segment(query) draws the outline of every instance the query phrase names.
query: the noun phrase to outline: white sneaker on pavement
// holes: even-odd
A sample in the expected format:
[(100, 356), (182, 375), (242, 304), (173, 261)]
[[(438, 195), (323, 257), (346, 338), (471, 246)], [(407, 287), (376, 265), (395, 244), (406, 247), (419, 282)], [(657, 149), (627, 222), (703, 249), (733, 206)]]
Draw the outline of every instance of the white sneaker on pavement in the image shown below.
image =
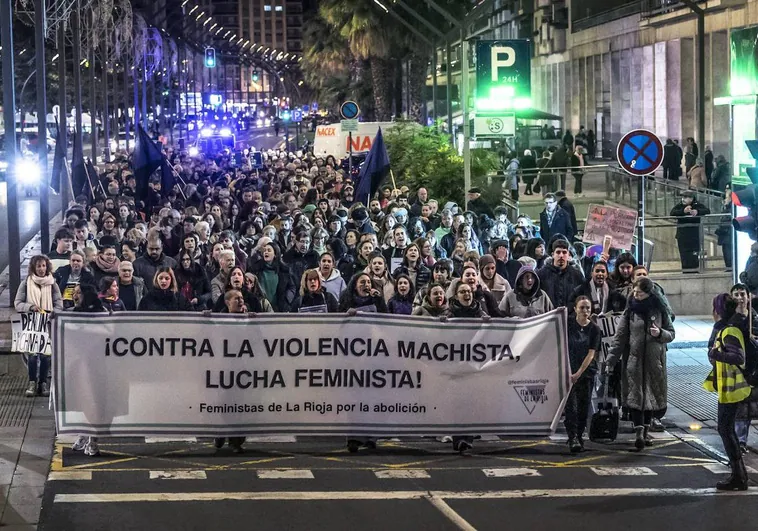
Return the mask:
[(88, 437), (86, 436), (79, 436), (72, 446), (72, 450), (75, 451), (82, 451), (84, 450), (86, 446), (88, 441)]
[(100, 455), (99, 447), (96, 438), (90, 437), (84, 449), (84, 454), (88, 456), (96, 456)]

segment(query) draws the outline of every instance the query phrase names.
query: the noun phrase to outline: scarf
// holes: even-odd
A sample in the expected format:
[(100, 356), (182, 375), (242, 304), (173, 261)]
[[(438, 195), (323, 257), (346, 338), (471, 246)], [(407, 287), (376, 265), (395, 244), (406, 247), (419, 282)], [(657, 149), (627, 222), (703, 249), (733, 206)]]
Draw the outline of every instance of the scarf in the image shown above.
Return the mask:
[(34, 275), (30, 275), (27, 279), (27, 302), (46, 312), (53, 312), (52, 287), (55, 282), (53, 275), (41, 277)]
[(600, 308), (600, 313), (605, 313), (607, 308), (608, 303), (609, 289), (607, 282), (604, 282), (602, 288), (598, 288), (594, 282), (590, 280), (590, 289), (592, 297), (593, 303), (596, 303)]
[(647, 298), (641, 301), (637, 300), (633, 296), (629, 302), (629, 311), (641, 317), (646, 319), (656, 308), (654, 296), (652, 295)]
[(106, 273), (118, 274), (119, 264), (120, 266), (120, 260), (116, 257), (112, 262), (108, 262), (103, 259), (102, 255), (98, 254), (95, 259), (95, 263), (98, 268), (102, 271)]

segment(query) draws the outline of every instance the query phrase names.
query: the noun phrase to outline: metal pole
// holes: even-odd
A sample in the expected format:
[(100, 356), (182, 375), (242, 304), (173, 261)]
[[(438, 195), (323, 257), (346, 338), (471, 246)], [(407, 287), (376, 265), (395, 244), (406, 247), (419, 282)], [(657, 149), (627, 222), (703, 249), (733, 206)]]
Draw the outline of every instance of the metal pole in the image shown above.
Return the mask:
[(437, 127), (437, 121), (438, 117), (437, 108), (438, 79), (437, 78), (437, 48), (435, 43), (432, 49), (432, 76), (433, 80), (432, 89), (432, 115), (434, 122), (434, 126), (436, 130)]
[(446, 42), (446, 59), (447, 63), (446, 70), (446, 92), (447, 102), (446, 100), (447, 107), (446, 111), (447, 115), (447, 126), (448, 132), (451, 136), (451, 141), (454, 141), (453, 134), (452, 98), (452, 54), (450, 41)]
[[(124, 123), (125, 143), (126, 151), (128, 152), (130, 148), (130, 141), (129, 137), (130, 127), (130, 121), (128, 112), (129, 100), (129, 92), (128, 88), (129, 84), (128, 69), (128, 54), (125, 54), (123, 60), (123, 111), (122, 115)], [(116, 137), (118, 140), (118, 133)]]
[(352, 131), (349, 131), (348, 136), (348, 141), (349, 159), (348, 164), (349, 162), (349, 172), (348, 177), (352, 179), (352, 174), (353, 160), (352, 158), (353, 154)]
[(46, 0), (35, 0), (35, 51), (36, 73), (37, 109), (38, 131), (38, 151), (40, 170), (39, 194), (41, 247), (43, 252), (50, 248), (49, 214), (49, 180), (47, 164), (47, 131), (46, 122), (47, 108), (45, 78), (46, 80), (45, 56), (46, 4)]
[[(58, 52), (59, 56), (58, 61), (59, 89), (59, 114), (58, 118), (59, 126), (59, 134), (57, 142), (62, 143), (64, 155), (67, 153), (67, 121), (66, 74), (66, 60), (65, 51), (66, 47), (65, 34), (65, 25), (62, 21), (58, 29)], [(71, 188), (69, 175), (65, 164), (60, 178), (61, 200), (61, 209), (65, 212), (71, 202)]]
[(705, 41), (705, 14), (702, 8), (698, 14), (698, 126), (699, 154), (704, 153), (706, 140), (705, 135)]
[[(80, 38), (81, 34), (80, 21), (80, 13), (81, 9), (80, 0), (76, 0), (72, 15), (72, 24), (71, 31), (73, 43), (73, 59), (75, 110), (75, 144), (77, 141), (79, 146), (82, 146), (82, 102), (81, 79), (81, 55)], [(74, 200), (81, 190), (73, 190)]]
[[(470, 140), (470, 129), (468, 105), (469, 79), (468, 41), (466, 40), (465, 29), (461, 31), (461, 97), (461, 104), (463, 123), (463, 147), (464, 169), (464, 192), (467, 192), (471, 186), (471, 163)], [(468, 206), (468, 198), (466, 197), (465, 202), (467, 208)]]
[(108, 77), (108, 44), (110, 38), (108, 24), (106, 23), (104, 42), (103, 63), (102, 67), (103, 77), (103, 115), (104, 137), (104, 148), (103, 150), (105, 162), (110, 162), (110, 125), (111, 117), (109, 113)]
[(3, 89), (3, 113), (5, 132), (5, 152), (8, 169), (6, 178), (8, 229), (9, 264), (9, 285), (12, 301), (20, 283), (20, 251), (19, 214), (17, 192), (17, 177), (15, 172), (16, 146), (15, 113), (15, 84), (12, 29), (12, 1), (0, 2), (0, 42), (3, 48), (2, 57)]
[(637, 235), (637, 247), (636, 258), (638, 264), (645, 264), (644, 250), (645, 230), (644, 226), (645, 218), (646, 179), (644, 175), (638, 178), (638, 192), (637, 213), (638, 218)]
[(90, 50), (90, 62), (89, 66), (90, 72), (90, 91), (91, 95), (90, 110), (91, 142), (91, 159), (93, 164), (97, 164), (97, 158), (98, 148), (97, 141), (96, 106), (97, 94), (95, 76), (95, 64), (96, 56), (94, 46), (92, 42)]

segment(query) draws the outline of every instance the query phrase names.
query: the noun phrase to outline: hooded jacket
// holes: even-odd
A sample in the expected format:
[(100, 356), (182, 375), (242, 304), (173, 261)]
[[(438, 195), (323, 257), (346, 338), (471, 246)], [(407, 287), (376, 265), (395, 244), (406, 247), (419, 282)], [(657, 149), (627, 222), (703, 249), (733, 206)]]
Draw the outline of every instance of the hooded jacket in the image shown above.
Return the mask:
[[(548, 296), (541, 288), (540, 278), (531, 266), (523, 266), (520, 270), (516, 278), (516, 282), (514, 288), (509, 292), (505, 296), (500, 303), (499, 309), (503, 316), (508, 317), (526, 318), (543, 314), (553, 309), (553, 304)], [(524, 290), (520, 282), (522, 277), (528, 273), (535, 276), (535, 282), (529, 291)]]
[(324, 278), (319, 269), (319, 276), (323, 288), (329, 293), (338, 301), (342, 293), (346, 288), (346, 284), (339, 270), (334, 268), (328, 278)]
[(554, 265), (550, 264), (545, 266), (537, 272), (540, 281), (541, 287), (550, 298), (552, 304), (556, 307), (567, 307), (570, 303), (574, 290), (579, 286), (584, 283), (584, 278), (582, 272), (576, 268), (567, 265), (563, 270)]

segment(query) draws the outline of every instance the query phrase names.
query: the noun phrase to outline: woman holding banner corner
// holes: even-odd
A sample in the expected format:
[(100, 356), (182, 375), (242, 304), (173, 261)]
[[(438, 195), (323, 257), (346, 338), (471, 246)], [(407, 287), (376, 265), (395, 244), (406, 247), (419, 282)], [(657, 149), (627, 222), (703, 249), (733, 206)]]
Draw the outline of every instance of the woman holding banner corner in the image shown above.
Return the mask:
[[(32, 257), (29, 263), (27, 279), (19, 285), (14, 302), (15, 310), (20, 313), (36, 312), (43, 313), (52, 313), (56, 310), (63, 310), (63, 303), (60, 290), (53, 276), (53, 269), (51, 261), (45, 255), (37, 255)], [(50, 361), (49, 355), (32, 353), (28, 353), (27, 367), (28, 365), (29, 384), (25, 392), (26, 397), (42, 396), (49, 397), (49, 389), (47, 381)]]

